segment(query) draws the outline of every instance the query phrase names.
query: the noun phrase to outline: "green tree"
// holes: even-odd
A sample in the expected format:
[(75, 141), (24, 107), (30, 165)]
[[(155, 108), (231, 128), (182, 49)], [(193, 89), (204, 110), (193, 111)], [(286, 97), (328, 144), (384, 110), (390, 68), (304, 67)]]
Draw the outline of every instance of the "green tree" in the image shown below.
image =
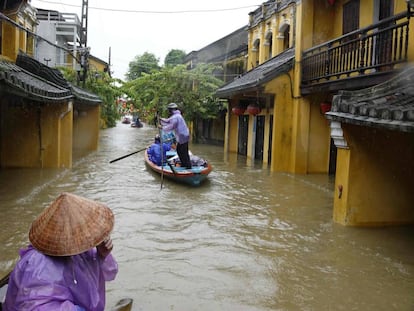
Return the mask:
[(160, 68), (158, 64), (159, 60), (154, 54), (147, 52), (146, 51), (143, 55), (139, 55), (135, 56), (134, 60), (129, 63), (129, 69), (127, 73), (126, 72), (126, 77), (127, 81), (131, 81), (136, 79), (140, 77), (141, 75), (145, 73), (149, 74), (155, 70), (159, 70)]
[(135, 80), (127, 82), (123, 87), (123, 91), (131, 97), (139, 109), (149, 112), (159, 111), (162, 114), (166, 115), (166, 105), (170, 102), (176, 102), (182, 111), (186, 120), (193, 120), (197, 118), (205, 119), (216, 118), (218, 114), (223, 108), (218, 99), (213, 96), (218, 87), (224, 83), (221, 80), (216, 78), (213, 73), (218, 67), (211, 65), (201, 64), (194, 69), (188, 71), (184, 65), (178, 65), (174, 67), (164, 67), (149, 74), (144, 74)]
[[(89, 91), (100, 97), (102, 101), (101, 110), (101, 119), (104, 123), (104, 127), (112, 127), (116, 126), (116, 123), (120, 116), (119, 115), (117, 108), (115, 104), (116, 98), (122, 95), (121, 88), (115, 85), (118, 84), (122, 85), (124, 83), (119, 80), (111, 78), (107, 73), (99, 72), (101, 73), (88, 72), (87, 77), (84, 88)], [(73, 69), (67, 68), (59, 68), (66, 80), (75, 85), (77, 84), (77, 73)]]
[(184, 63), (184, 60), (186, 55), (185, 51), (177, 49), (173, 49), (169, 51), (164, 60), (164, 66), (168, 67), (169, 66), (174, 66), (179, 65)]

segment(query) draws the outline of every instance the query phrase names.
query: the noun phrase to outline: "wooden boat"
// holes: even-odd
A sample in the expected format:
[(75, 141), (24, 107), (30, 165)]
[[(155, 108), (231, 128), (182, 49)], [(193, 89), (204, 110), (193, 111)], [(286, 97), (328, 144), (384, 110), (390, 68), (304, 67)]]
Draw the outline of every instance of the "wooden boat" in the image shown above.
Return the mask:
[[(123, 298), (117, 302), (115, 306), (111, 308), (111, 311), (131, 311), (133, 302), (133, 299), (129, 298)], [(11, 272), (9, 272), (1, 279), (0, 280), (0, 311), (3, 309), (2, 306), (3, 303), (6, 295), (8, 283), (10, 275)]]
[(124, 124), (130, 124), (131, 122), (132, 117), (131, 116), (127, 116), (127, 115), (123, 117), (121, 122)]
[(202, 184), (207, 178), (207, 177), (212, 170), (212, 167), (210, 163), (206, 162), (202, 165), (193, 165), (191, 169), (176, 166), (172, 163), (174, 159), (174, 157), (178, 157), (175, 151), (167, 151), (167, 157), (168, 161), (164, 166), (159, 166), (150, 161), (146, 149), (144, 156), (145, 162), (148, 168), (157, 173), (162, 175), (167, 178), (176, 182), (185, 184), (193, 186), (198, 186)]
[(143, 126), (142, 121), (141, 123), (139, 119), (137, 119), (137, 120), (131, 123), (131, 127), (138, 128), (142, 128)]

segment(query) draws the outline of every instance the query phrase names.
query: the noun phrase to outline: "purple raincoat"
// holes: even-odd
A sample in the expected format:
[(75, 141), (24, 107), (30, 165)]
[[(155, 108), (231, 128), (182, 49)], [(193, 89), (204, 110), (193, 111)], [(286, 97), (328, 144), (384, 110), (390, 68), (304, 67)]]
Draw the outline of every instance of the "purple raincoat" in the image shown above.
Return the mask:
[(32, 247), (32, 245), (20, 251), (21, 258), (15, 267), (10, 277), (3, 310), (8, 311), (16, 311), (20, 310), (31, 311), (78, 311), (82, 310), (93, 311), (103, 311), (105, 306), (105, 281), (109, 281), (114, 279), (118, 271), (117, 263), (110, 253), (104, 260), (97, 253), (96, 247), (81, 254), (68, 257), (52, 257), (43, 254)]
[(184, 144), (188, 142), (189, 142), (189, 130), (186, 124), (184, 119), (181, 114), (182, 113), (178, 110), (174, 110), (172, 116), (167, 119), (161, 119), (161, 122), (163, 126), (163, 130), (168, 131), (174, 130), (178, 144)]

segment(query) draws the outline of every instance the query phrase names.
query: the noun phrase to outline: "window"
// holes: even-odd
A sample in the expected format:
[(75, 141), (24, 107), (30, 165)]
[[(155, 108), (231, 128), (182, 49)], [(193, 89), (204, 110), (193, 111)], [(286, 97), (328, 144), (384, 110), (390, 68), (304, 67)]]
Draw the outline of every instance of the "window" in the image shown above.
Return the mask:
[(272, 32), (269, 31), (266, 36), (265, 42), (264, 44), (266, 48), (266, 59), (268, 59), (272, 58), (273, 41), (272, 36)]
[[(343, 5), (343, 34), (349, 33), (359, 29), (360, 7), (360, 0), (352, 0)], [(359, 43), (358, 39), (358, 34), (356, 34), (351, 36), (347, 36), (342, 42), (342, 47), (343, 57), (346, 57), (348, 62), (353, 62), (348, 58), (353, 58), (354, 61), (356, 55), (349, 55), (345, 56), (344, 54), (349, 53), (355, 53), (358, 49)]]
[(256, 39), (253, 44), (252, 52), (252, 67), (257, 67), (255, 66), (259, 65), (260, 46), (260, 39)]
[[(376, 36), (375, 49), (375, 64), (387, 64), (392, 62), (392, 58), (393, 34), (392, 30), (387, 30), (388, 27), (393, 25), (389, 23), (387, 24), (383, 24), (378, 30), (378, 35)], [(379, 2), (378, 21), (385, 19), (393, 15), (393, 0), (378, 0)]]

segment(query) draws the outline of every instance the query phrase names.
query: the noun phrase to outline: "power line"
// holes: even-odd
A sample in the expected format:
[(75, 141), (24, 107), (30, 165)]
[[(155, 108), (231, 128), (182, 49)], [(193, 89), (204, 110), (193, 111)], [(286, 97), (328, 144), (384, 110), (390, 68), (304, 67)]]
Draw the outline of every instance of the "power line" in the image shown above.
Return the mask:
[[(215, 9), (204, 9), (184, 10), (170, 11), (136, 10), (120, 9), (110, 8), (106, 8), (89, 6), (89, 9), (104, 11), (118, 12), (129, 13), (155, 14), (173, 14), (196, 13), (212, 13), (219, 12), (232, 11), (250, 8), (256, 8), (260, 5), (251, 5), (249, 6), (237, 7), (233, 8)], [(68, 4), (60, 2), (49, 1), (43, 0), (37, 0), (37, 1), (45, 3), (61, 5), (72, 7), (80, 8), (79, 5)]]

